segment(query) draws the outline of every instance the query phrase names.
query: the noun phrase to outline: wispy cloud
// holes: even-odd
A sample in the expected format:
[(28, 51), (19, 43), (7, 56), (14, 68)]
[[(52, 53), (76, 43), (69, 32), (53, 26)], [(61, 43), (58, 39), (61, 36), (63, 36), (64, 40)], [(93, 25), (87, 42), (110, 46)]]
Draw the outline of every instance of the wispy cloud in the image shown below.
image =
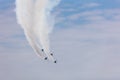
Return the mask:
[[(119, 8), (116, 8), (112, 9), (99, 9), (84, 11), (77, 13), (75, 13), (66, 17), (63, 17), (60, 21), (64, 20), (63, 21), (68, 24), (69, 28), (66, 29), (64, 28), (61, 30), (56, 31), (53, 38), (53, 45), (57, 45), (59, 46), (54, 49), (56, 50), (60, 50), (61, 54), (59, 55), (65, 55), (67, 58), (66, 63), (70, 61), (69, 65), (72, 65), (81, 64), (76, 67), (77, 66), (72, 66), (75, 68), (79, 69), (75, 76), (73, 73), (74, 77), (78, 77), (78, 79), (87, 80), (93, 80), (93, 79), (97, 80), (102, 79), (102, 80), (113, 79), (120, 79), (119, 75), (117, 74), (120, 74), (120, 70), (119, 67), (120, 67), (119, 63), (120, 61), (119, 56), (120, 49), (119, 51), (120, 43), (120, 36), (119, 38), (120, 32), (120, 20), (119, 16), (120, 14), (120, 10)], [(84, 24), (80, 24), (82, 23), (78, 20), (82, 20), (81, 19), (86, 21), (89, 23)], [(62, 51), (65, 51), (65, 53), (72, 53), (70, 54), (69, 55), (70, 58), (68, 58), (66, 54), (62, 54)], [(74, 21), (77, 21), (81, 23), (74, 23)], [(64, 47), (68, 48), (68, 50), (64, 49)], [(67, 17), (67, 19), (69, 21), (65, 21)], [(75, 59), (72, 58), (75, 57)]]
[(119, 19), (120, 11), (120, 9), (105, 9), (103, 10), (99, 9), (97, 10), (87, 11), (74, 14), (69, 16), (68, 18), (72, 20), (84, 19), (87, 20), (91, 21), (92, 20), (101, 20), (106, 19), (110, 20), (115, 19)]
[(95, 8), (101, 6), (101, 4), (97, 3), (88, 3), (84, 4), (80, 7), (83, 8)]
[[(117, 56), (120, 56), (119, 54), (120, 50), (119, 51), (120, 43), (120, 36), (119, 38), (120, 30), (120, 26), (119, 28), (120, 23), (119, 22), (115, 22), (101, 21), (100, 23), (92, 22), (92, 24), (82, 25), (74, 25), (74, 27), (67, 29), (65, 29), (58, 31), (54, 34), (53, 43), (55, 46), (59, 46), (58, 47), (54, 49), (60, 50), (58, 49), (62, 50), (60, 51), (62, 56), (66, 56), (67, 60), (66, 61), (66, 65), (68, 60), (68, 62), (71, 61), (72, 62), (68, 63), (69, 65), (72, 64), (70, 65), (80, 64), (72, 67), (79, 69), (77, 74), (75, 75), (79, 74), (77, 77), (84, 79), (90, 80), (88, 79), (97, 79), (97, 80), (102, 78), (103, 80), (106, 79), (111, 79), (111, 78), (115, 79), (116, 77), (119, 78), (119, 76), (113, 74), (117, 74), (120, 73), (119, 57)], [(70, 58), (67, 57), (66, 53), (68, 53)], [(69, 50), (64, 49), (65, 46)], [(65, 53), (61, 53), (64, 51), (65, 51)], [(75, 58), (75, 59), (73, 58), (74, 56)], [(71, 26), (73, 26), (72, 24)], [(62, 47), (63, 45), (64, 47)], [(76, 27), (77, 26), (79, 27)], [(65, 35), (62, 35), (63, 34)], [(57, 37), (58, 36), (60, 37)], [(72, 54), (69, 54), (70, 53)], [(115, 65), (112, 65), (113, 64)]]

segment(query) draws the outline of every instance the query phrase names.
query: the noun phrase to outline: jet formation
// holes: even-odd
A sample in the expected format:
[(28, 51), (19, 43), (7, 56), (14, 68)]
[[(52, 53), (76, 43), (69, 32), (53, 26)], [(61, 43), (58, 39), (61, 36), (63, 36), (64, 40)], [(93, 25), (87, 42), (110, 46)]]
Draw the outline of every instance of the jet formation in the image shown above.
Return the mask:
[[(53, 52), (50, 52), (50, 54), (53, 58)], [(44, 60), (48, 60), (48, 57), (45, 57)], [(44, 49), (41, 49), (42, 52), (45, 53)], [(55, 60), (54, 63), (57, 63), (57, 60)]]

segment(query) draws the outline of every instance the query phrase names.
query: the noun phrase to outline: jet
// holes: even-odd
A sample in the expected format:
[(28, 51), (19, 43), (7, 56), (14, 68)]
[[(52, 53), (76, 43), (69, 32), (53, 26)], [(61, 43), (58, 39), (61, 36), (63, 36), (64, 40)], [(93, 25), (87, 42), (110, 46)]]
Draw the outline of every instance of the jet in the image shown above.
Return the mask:
[(41, 49), (42, 52), (44, 52), (44, 49)]
[(49, 58), (45, 57), (44, 60), (47, 60)]
[(52, 51), (50, 55), (53, 56), (53, 55)]
[(56, 59), (54, 62), (55, 63), (57, 63)]

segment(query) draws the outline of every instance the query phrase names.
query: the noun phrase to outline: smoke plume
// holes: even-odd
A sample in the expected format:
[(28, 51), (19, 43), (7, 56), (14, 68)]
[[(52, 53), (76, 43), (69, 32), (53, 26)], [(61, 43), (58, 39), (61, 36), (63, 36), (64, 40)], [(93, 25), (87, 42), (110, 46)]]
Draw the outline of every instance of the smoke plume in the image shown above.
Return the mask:
[[(23, 29), (27, 39), (29, 43), (36, 53), (43, 59), (47, 56), (49, 60), (53, 60), (54, 62), (54, 58), (50, 55), (50, 48), (49, 35), (51, 32), (54, 26), (54, 19), (52, 15), (51, 14), (51, 10), (52, 12), (53, 8), (59, 4), (60, 0), (16, 0), (16, 14), (19, 25), (20, 24)], [(44, 53), (40, 50), (43, 49), (44, 49)]]

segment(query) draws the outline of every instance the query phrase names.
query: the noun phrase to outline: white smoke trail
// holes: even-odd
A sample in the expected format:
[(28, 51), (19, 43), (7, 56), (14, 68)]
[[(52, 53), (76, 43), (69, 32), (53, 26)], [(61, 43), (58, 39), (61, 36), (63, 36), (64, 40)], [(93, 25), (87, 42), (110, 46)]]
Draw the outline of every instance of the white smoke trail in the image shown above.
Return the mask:
[[(43, 58), (47, 56), (50, 60), (54, 60), (54, 59), (50, 54), (50, 48), (49, 37), (49, 33), (51, 32), (54, 25), (54, 20), (51, 14), (51, 12), (55, 6), (57, 6), (59, 4), (60, 0), (16, 0), (16, 14), (18, 22), (22, 27), (23, 28), (27, 39), (29, 43), (36, 53), (38, 53), (41, 58)], [(44, 55), (41, 51), (42, 48), (43, 49), (44, 49), (45, 53)]]

